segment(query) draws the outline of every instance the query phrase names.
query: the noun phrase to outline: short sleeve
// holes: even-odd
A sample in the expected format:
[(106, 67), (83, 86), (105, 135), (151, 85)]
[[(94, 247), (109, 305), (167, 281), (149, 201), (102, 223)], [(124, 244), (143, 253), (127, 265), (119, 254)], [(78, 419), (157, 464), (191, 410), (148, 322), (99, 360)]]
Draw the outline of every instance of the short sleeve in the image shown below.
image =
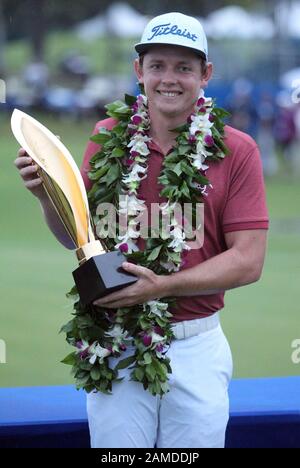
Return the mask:
[[(100, 150), (100, 146), (97, 144), (91, 141), (89, 141), (86, 148), (84, 155), (83, 160), (81, 167), (81, 174), (83, 178), (86, 189), (88, 191), (90, 190), (92, 186), (92, 182), (89, 178), (88, 175), (89, 170), (90, 172), (90, 161), (93, 156)], [(98, 131), (98, 124), (97, 124), (94, 129), (93, 134), (94, 135), (99, 132)]]
[(257, 229), (268, 229), (269, 225), (269, 221), (262, 165), (259, 149), (256, 145), (240, 163), (238, 157), (233, 165), (227, 199), (224, 207), (222, 220), (224, 233), (235, 231)]

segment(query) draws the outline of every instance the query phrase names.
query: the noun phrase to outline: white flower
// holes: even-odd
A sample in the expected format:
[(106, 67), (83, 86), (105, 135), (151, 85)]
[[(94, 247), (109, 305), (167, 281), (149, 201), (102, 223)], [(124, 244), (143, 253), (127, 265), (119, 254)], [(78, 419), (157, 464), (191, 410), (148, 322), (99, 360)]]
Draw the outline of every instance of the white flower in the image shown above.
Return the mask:
[(209, 152), (206, 148), (202, 141), (199, 141), (197, 144), (197, 154), (202, 155), (205, 159), (213, 154), (214, 153)]
[(115, 324), (113, 328), (105, 333), (105, 335), (109, 337), (116, 338), (124, 339), (127, 337), (127, 333), (119, 324)]
[(192, 116), (192, 123), (190, 127), (190, 134), (194, 136), (196, 135), (196, 133), (200, 131), (206, 134), (208, 134), (211, 128), (213, 127), (214, 123), (210, 121), (209, 116), (209, 114), (203, 114), (205, 115)]
[(190, 157), (189, 158), (193, 160), (191, 164), (199, 170), (203, 170), (204, 171), (210, 168), (206, 165), (204, 163), (206, 158), (201, 154), (192, 154), (188, 156)]
[(104, 359), (110, 355), (111, 353), (109, 350), (100, 346), (99, 343), (95, 342), (90, 348), (89, 352), (91, 356), (89, 360), (89, 363), (93, 365), (96, 361), (98, 357), (99, 359), (99, 363), (102, 363)]
[(160, 262), (160, 265), (168, 271), (169, 273), (174, 272), (179, 272), (180, 270), (180, 266), (176, 265), (174, 262), (170, 261), (168, 262)]
[[(123, 182), (127, 185), (131, 184), (133, 182), (140, 182), (147, 177), (147, 171), (148, 167), (144, 167), (139, 164), (134, 164), (129, 174), (126, 174), (123, 178)], [(139, 173), (140, 174), (144, 174), (144, 176), (140, 177)]]
[(140, 200), (133, 194), (134, 195), (129, 195), (123, 196), (120, 200), (119, 207), (119, 213), (124, 215), (126, 214), (129, 216), (135, 216), (146, 209), (145, 205), (145, 201)]
[(153, 331), (150, 335), (152, 338), (152, 344), (156, 343), (160, 343), (164, 341), (164, 337), (163, 337), (160, 335), (154, 332)]
[(151, 313), (161, 318), (163, 316), (163, 312), (167, 311), (168, 307), (168, 304), (166, 303), (161, 302), (157, 301), (150, 301), (145, 304), (144, 305), (144, 310), (145, 312), (148, 305), (150, 308), (150, 313)]
[(162, 215), (167, 216), (174, 213), (175, 207), (176, 209), (177, 204), (176, 202), (171, 205), (169, 200), (166, 204), (161, 206), (160, 209), (162, 213)]
[(150, 153), (147, 143), (151, 141), (151, 138), (148, 137), (139, 133), (137, 133), (131, 140), (129, 144), (128, 143), (128, 148), (132, 148), (132, 151), (136, 151), (138, 153), (143, 156), (148, 156)]
[(185, 241), (186, 236), (181, 227), (175, 227), (173, 231), (171, 233), (171, 238), (174, 238), (168, 246), (170, 248), (174, 250), (174, 252), (181, 252), (184, 250), (190, 250), (190, 248)]
[(129, 339), (128, 332), (123, 329), (119, 324), (115, 324), (113, 328), (105, 333), (105, 337), (110, 337), (114, 339), (113, 342), (112, 350), (116, 352), (119, 352), (119, 346), (123, 344), (125, 343), (123, 342), (129, 341)]

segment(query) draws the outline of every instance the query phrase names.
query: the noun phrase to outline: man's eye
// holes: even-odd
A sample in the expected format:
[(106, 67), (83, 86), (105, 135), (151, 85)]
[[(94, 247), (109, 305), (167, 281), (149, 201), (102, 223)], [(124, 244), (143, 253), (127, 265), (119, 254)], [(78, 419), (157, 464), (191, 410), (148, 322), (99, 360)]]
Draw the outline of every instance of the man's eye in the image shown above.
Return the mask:
[(190, 67), (182, 66), (184, 67), (180, 67), (180, 71), (185, 72), (190, 72), (191, 70), (191, 68)]
[(161, 68), (161, 65), (157, 64), (153, 64), (151, 67), (151, 69), (152, 69), (156, 70)]

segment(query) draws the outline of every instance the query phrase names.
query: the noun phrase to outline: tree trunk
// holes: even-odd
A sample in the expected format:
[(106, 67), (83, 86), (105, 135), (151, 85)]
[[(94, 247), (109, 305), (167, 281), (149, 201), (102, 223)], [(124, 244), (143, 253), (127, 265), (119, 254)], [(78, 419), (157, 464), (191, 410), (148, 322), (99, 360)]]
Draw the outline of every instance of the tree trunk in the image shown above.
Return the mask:
[(46, 28), (45, 11), (45, 0), (27, 0), (25, 3), (25, 10), (27, 14), (27, 25), (28, 35), (31, 43), (32, 49), (33, 61), (38, 62), (43, 62), (44, 56), (44, 52), (45, 32)]

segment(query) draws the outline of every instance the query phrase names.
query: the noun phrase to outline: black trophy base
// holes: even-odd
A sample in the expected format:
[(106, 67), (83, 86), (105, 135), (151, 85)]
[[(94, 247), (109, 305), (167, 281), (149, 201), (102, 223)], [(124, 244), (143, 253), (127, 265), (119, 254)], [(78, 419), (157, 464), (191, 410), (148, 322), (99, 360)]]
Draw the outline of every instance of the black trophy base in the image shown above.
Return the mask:
[(126, 259), (124, 255), (118, 251), (116, 251), (96, 256), (91, 258), (74, 271), (73, 270), (73, 275), (80, 298), (81, 303), (85, 306), (92, 304), (96, 300), (118, 290), (131, 285), (135, 283), (138, 279), (137, 277), (127, 272), (122, 268), (122, 264)]

